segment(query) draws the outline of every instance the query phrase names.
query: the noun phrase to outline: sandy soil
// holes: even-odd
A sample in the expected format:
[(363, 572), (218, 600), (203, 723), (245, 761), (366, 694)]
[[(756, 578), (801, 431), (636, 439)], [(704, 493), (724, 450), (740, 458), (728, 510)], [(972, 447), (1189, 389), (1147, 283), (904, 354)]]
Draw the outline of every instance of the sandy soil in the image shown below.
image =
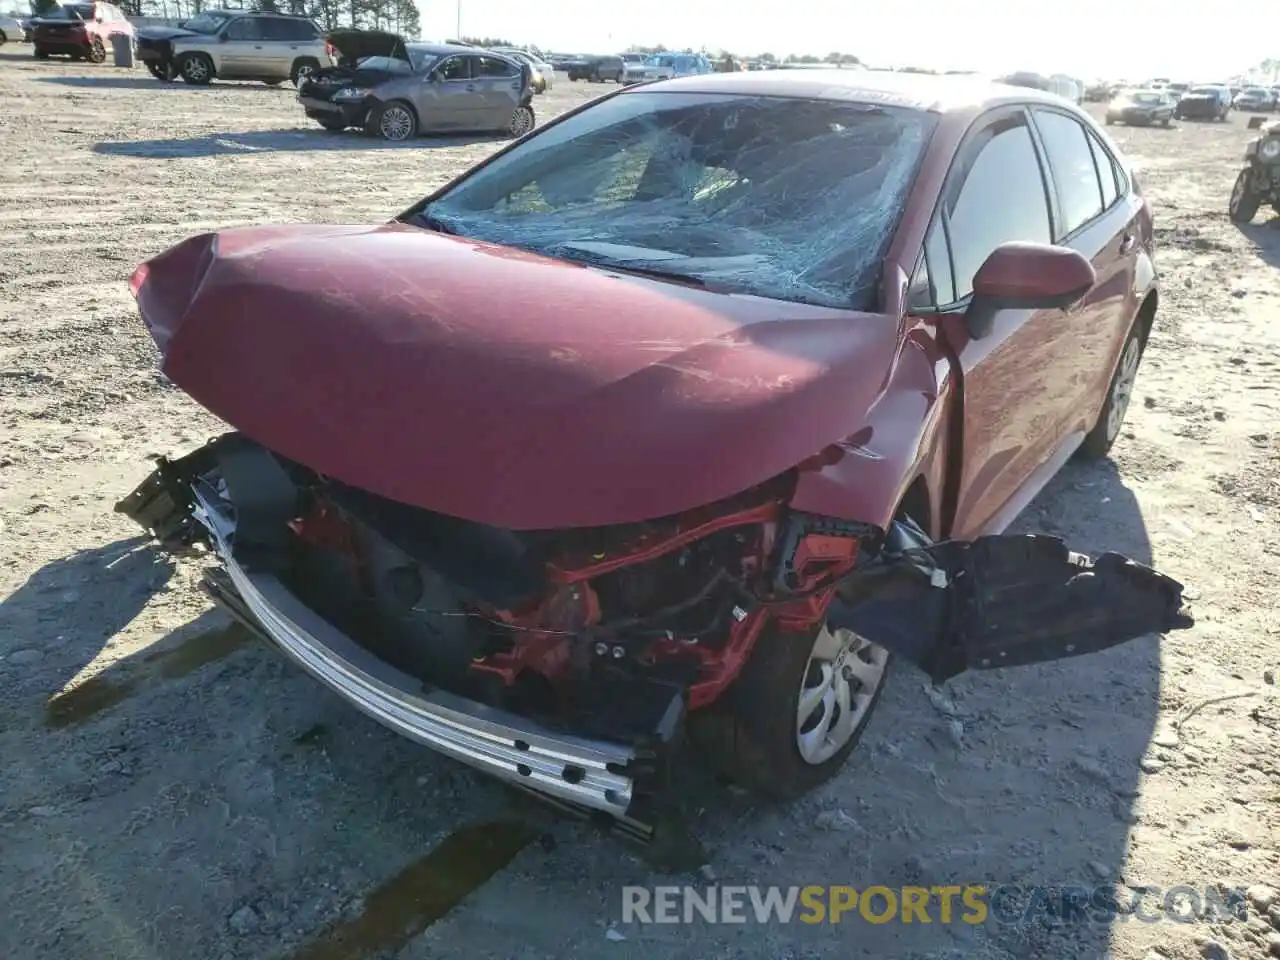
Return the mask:
[[(676, 882), (578, 824), (556, 824), (527, 845), (504, 790), (375, 726), (212, 611), (195, 586), (198, 570), (160, 560), (110, 508), (145, 474), (149, 453), (183, 451), (218, 425), (162, 379), (124, 282), (133, 265), (191, 233), (249, 222), (383, 220), (495, 147), (493, 142), (421, 142), (397, 149), (308, 127), (287, 88), (161, 86), (139, 71), (31, 61), (25, 47), (0, 51), (0, 787), (0, 953), (8, 958), (479, 957), (1260, 957), (1279, 950), (1280, 911), (1261, 889), (1247, 922), (981, 925), (621, 926), (621, 885)], [(724, 791), (710, 793), (696, 824), (719, 882), (802, 884), (1004, 883), (1247, 886), (1280, 879), (1280, 710), (1273, 685), (1280, 641), (1277, 517), (1280, 513), (1280, 219), (1237, 230), (1224, 212), (1246, 131), (1240, 117), (1227, 124), (1115, 132), (1136, 162), (1157, 212), (1165, 295), (1125, 435), (1107, 465), (1068, 469), (1020, 520), (1021, 529), (1059, 533), (1081, 550), (1122, 550), (1187, 582), (1198, 604), (1198, 628), (1065, 664), (961, 678), (938, 697), (909, 669), (898, 670), (860, 751), (837, 782), (795, 806), (765, 809)], [(602, 89), (563, 82), (537, 105), (546, 117)], [(490, 818), (487, 844), (464, 832), (431, 853), (446, 836)]]

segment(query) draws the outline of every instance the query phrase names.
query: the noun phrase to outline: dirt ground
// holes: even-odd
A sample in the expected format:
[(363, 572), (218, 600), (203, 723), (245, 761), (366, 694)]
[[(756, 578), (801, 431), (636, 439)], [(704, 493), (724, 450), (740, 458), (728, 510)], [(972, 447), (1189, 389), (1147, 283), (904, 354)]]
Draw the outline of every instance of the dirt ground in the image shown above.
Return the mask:
[[(160, 85), (140, 71), (31, 61), (27, 47), (0, 50), (0, 838), (0, 954), (8, 958), (562, 958), (1164, 958), (1280, 956), (1280, 905), (1257, 887), (1247, 921), (1178, 922), (1148, 908), (1149, 923), (1125, 914), (1111, 924), (1058, 924), (1041, 914), (1023, 923), (950, 924), (632, 925), (621, 923), (622, 885), (684, 883), (582, 825), (552, 822), (534, 843), (511, 819), (516, 808), (503, 789), (376, 726), (211, 609), (196, 587), (198, 569), (162, 561), (111, 508), (148, 471), (147, 456), (198, 444), (219, 425), (163, 380), (124, 281), (135, 264), (192, 233), (246, 223), (383, 221), (497, 145), (451, 141), (393, 147), (308, 126), (287, 87)], [(1197, 607), (1197, 628), (1063, 664), (961, 678), (936, 695), (909, 668), (898, 669), (860, 750), (837, 782), (789, 808), (764, 807), (724, 790), (710, 793), (694, 825), (710, 853), (698, 884), (1117, 884), (1123, 899), (1142, 886), (1247, 887), (1280, 881), (1280, 714), (1273, 677), (1280, 658), (1280, 218), (1239, 230), (1224, 213), (1247, 131), (1237, 116), (1227, 123), (1116, 131), (1156, 209), (1164, 295), (1126, 431), (1110, 464), (1068, 468), (1020, 519), (1019, 528), (1060, 534), (1080, 550), (1121, 550), (1185, 581)], [(537, 106), (545, 118), (603, 89), (562, 80)]]

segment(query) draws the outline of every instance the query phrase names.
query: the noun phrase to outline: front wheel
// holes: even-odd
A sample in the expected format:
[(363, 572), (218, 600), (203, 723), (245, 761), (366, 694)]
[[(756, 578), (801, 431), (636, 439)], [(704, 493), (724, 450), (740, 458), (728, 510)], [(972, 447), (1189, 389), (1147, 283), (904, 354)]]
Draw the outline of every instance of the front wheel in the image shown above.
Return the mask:
[(86, 58), (91, 62), (97, 64), (105, 62), (106, 58), (106, 51), (102, 40), (98, 37), (94, 37), (91, 42)]
[(390, 142), (402, 142), (411, 139), (417, 133), (417, 118), (411, 107), (403, 101), (392, 101), (371, 110), (367, 122), (367, 129)]
[(1107, 397), (1096, 423), (1079, 448), (1079, 456), (1086, 460), (1098, 460), (1107, 456), (1119, 435), (1132, 395), (1144, 347), (1142, 325), (1136, 321), (1123, 347), (1120, 360), (1108, 390)]
[(212, 62), (207, 55), (200, 53), (191, 53), (183, 56), (179, 64), (179, 72), (185, 83), (192, 85), (207, 85), (212, 81), (214, 73)]
[(523, 104), (514, 109), (508, 125), (507, 132), (512, 138), (518, 138), (524, 135), (534, 128), (536, 121), (535, 115), (531, 105)]
[(290, 75), (290, 79), (296, 89), (300, 85), (306, 77), (319, 68), (319, 62), (311, 58), (304, 58), (295, 62), (291, 69)]
[(1252, 189), (1252, 180), (1249, 168), (1241, 171), (1233, 187), (1229, 205), (1229, 214), (1231, 221), (1239, 223), (1248, 223), (1252, 221), (1261, 205), (1261, 197)]
[(39, 60), (47, 60), (50, 55), (47, 51), (39, 47), (35, 47), (33, 50), (33, 58)]
[(158, 80), (165, 82), (172, 81), (176, 76), (176, 71), (170, 61), (146, 61), (146, 65), (149, 72)]
[(813, 636), (783, 632), (768, 624), (738, 677), (718, 702), (689, 716), (690, 733), (717, 771), (746, 788), (776, 799), (790, 800), (809, 792), (834, 777), (856, 746), (883, 691), (890, 657), (888, 651), (846, 630), (833, 631), (824, 624)]

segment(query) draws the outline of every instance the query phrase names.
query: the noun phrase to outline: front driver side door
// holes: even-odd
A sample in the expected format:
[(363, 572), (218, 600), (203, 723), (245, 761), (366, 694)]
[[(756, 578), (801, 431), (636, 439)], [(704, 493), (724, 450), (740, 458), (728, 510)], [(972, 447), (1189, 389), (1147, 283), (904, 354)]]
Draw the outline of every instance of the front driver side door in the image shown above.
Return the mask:
[(220, 41), (213, 51), (218, 57), (217, 71), (220, 77), (227, 79), (261, 76), (264, 41), (260, 18), (242, 17), (234, 20), (225, 27)]
[(465, 129), (468, 114), (475, 112), (478, 96), (472, 77), (472, 63), (476, 58), (466, 55), (455, 55), (447, 58), (435, 67), (429, 79), (425, 78), (419, 86), (414, 105), (419, 117), (419, 130), (425, 132), (444, 132)]
[(997, 246), (1010, 241), (1052, 242), (1055, 233), (1049, 186), (1025, 111), (1018, 106), (987, 115), (974, 125), (952, 167), (927, 247), (935, 252), (931, 269), (941, 316), (939, 326), (960, 362), (963, 392), (961, 473), (950, 536), (968, 538), (1003, 529), (1075, 449), (1070, 439), (1062, 436), (1063, 411), (1069, 406), (1074, 387), (1062, 370), (1061, 340), (1066, 311), (1013, 309), (997, 312), (991, 332), (980, 340), (971, 340), (964, 325), (964, 313), (971, 299), (973, 275)]

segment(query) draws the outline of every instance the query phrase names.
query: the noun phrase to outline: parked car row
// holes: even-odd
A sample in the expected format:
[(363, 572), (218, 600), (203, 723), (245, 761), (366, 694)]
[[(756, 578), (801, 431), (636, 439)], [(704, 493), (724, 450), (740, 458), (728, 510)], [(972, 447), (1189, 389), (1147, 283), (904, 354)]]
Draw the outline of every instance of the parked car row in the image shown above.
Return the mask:
[(612, 55), (584, 55), (548, 58), (555, 68), (565, 71), (570, 81), (607, 82), (626, 84), (684, 76), (701, 75), (715, 72), (715, 68), (709, 58), (702, 54), (676, 53), (662, 53), (649, 55), (634, 52)]
[(105, 61), (114, 35), (134, 36), (134, 28), (120, 8), (110, 3), (89, 0), (85, 2), (66, 3), (28, 22), (34, 58), (46, 59), (52, 55), (68, 56), (72, 59), (100, 63)]

